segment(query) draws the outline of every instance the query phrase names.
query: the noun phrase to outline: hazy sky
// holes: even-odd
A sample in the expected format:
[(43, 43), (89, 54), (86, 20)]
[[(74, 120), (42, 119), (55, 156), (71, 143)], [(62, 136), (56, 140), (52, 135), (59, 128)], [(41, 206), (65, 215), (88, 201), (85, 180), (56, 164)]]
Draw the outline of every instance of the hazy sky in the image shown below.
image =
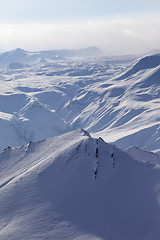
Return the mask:
[(148, 50), (160, 48), (160, 0), (136, 0), (132, 1), (128, 0), (47, 0), (0, 0), (0, 50), (1, 52), (13, 49), (19, 47), (28, 50), (44, 50), (51, 49), (74, 48), (93, 46), (95, 45), (110, 54), (121, 53), (127, 54), (148, 51)]

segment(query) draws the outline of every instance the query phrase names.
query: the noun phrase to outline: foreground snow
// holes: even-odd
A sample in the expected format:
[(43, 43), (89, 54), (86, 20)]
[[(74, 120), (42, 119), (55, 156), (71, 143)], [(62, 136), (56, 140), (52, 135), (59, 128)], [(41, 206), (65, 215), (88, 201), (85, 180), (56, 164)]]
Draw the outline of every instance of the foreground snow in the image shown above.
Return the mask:
[(9, 148), (0, 154), (0, 167), (1, 171), (0, 188), (0, 238), (4, 240), (33, 239), (62, 239), (69, 240), (73, 239), (120, 240), (156, 240), (160, 238), (160, 171), (159, 166), (148, 163), (135, 160), (126, 153), (118, 149), (113, 145), (107, 144), (101, 138), (97, 139), (91, 138), (89, 134), (83, 130), (77, 130), (67, 134), (37, 142), (32, 142), (17, 149)]

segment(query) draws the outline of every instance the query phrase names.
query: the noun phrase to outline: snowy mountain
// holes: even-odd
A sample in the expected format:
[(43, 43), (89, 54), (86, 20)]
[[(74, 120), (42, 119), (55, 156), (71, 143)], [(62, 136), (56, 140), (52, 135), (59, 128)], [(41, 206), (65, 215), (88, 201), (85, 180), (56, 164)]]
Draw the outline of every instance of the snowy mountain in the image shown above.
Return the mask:
[(97, 139), (92, 138), (88, 133), (83, 130), (77, 130), (67, 134), (37, 142), (32, 142), (19, 148), (9, 148), (0, 154), (0, 167), (1, 171), (0, 188), (0, 239), (6, 239), (17, 240), (22, 239), (26, 240), (31, 239), (62, 239), (69, 240), (73, 239), (118, 240), (156, 240), (160, 238), (160, 200), (159, 196), (160, 188), (160, 173), (159, 166), (134, 160), (131, 156), (112, 145), (105, 142), (101, 138)]
[[(57, 115), (55, 111), (49, 109), (34, 98), (28, 98), (24, 95), (10, 95), (8, 99), (8, 95), (4, 99), (2, 98), (2, 104), (12, 101), (13, 105), (11, 108), (14, 109), (15, 106), (17, 111), (12, 114), (0, 112), (1, 121), (0, 130), (1, 130), (1, 134), (0, 138), (1, 142), (1, 148), (5, 149), (4, 148), (9, 145), (14, 146), (19, 146), (28, 142), (35, 140), (44, 139), (45, 136), (50, 137), (59, 135), (69, 130), (69, 126), (61, 119)], [(21, 105), (19, 109), (17, 105)], [(25, 107), (22, 107), (24, 103)]]
[(140, 59), (128, 70), (127, 71), (126, 73), (122, 75), (119, 79), (123, 79), (137, 73), (138, 72), (142, 70), (150, 69), (158, 67), (160, 64), (160, 54), (157, 54), (153, 55), (145, 56), (144, 58)]
[(111, 57), (101, 56), (91, 57), (91, 52), (98, 56), (99, 50), (94, 47), (89, 49), (44, 51), (31, 53), (21, 49), (17, 49), (0, 55), (0, 64), (5, 66), (0, 69), (0, 128), (1, 132), (0, 139), (0, 151), (8, 146), (20, 146), (29, 142), (59, 135), (75, 129), (84, 128), (94, 137), (102, 136), (105, 141), (116, 144), (119, 148), (124, 149), (134, 145), (140, 148), (160, 153), (160, 87), (159, 83), (160, 75), (160, 55), (158, 54), (142, 57), (138, 59), (136, 56), (117, 56)]
[[(156, 54), (138, 58), (134, 56), (118, 56), (111, 57), (101, 56), (101, 51), (95, 47), (89, 49), (30, 52), (20, 49), (0, 54), (0, 169), (0, 239), (7, 240), (33, 239), (64, 240), (78, 239), (107, 240), (158, 240), (160, 236), (160, 172), (159, 168), (160, 160), (160, 129), (160, 55)], [(123, 149), (128, 149), (123, 151), (116, 147)]]
[(99, 56), (103, 54), (103, 52), (99, 49), (96, 47), (88, 47), (90, 48), (76, 49), (69, 49), (44, 51), (36, 52), (32, 52), (26, 51), (22, 49), (18, 48), (14, 50), (0, 54), (0, 67), (5, 67), (16, 62), (18, 64), (33, 64), (42, 59), (58, 60), (62, 60), (66, 58), (67, 57), (84, 57)]
[(152, 163), (156, 165), (160, 165), (160, 155), (155, 153), (144, 150), (134, 146), (131, 147), (127, 149), (126, 149), (125, 153), (126, 151), (130, 156), (136, 160), (141, 161)]

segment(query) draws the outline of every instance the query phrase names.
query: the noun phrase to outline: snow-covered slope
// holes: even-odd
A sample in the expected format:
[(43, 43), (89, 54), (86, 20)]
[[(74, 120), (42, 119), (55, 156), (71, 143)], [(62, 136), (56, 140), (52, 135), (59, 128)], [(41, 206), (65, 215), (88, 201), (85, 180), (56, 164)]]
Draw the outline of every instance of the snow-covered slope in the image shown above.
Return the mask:
[(158, 67), (160, 64), (160, 54), (157, 54), (153, 55), (146, 56), (143, 58), (138, 60), (130, 69), (126, 71), (126, 73), (122, 75), (119, 79), (123, 79), (140, 71), (144, 70)]
[(136, 160), (141, 161), (143, 161), (155, 164), (160, 165), (160, 155), (155, 153), (144, 150), (134, 146), (131, 147), (127, 149), (126, 149), (125, 153), (126, 152), (133, 158)]
[(121, 151), (114, 146), (106, 143), (101, 139), (93, 139), (84, 130), (77, 130), (61, 136), (38, 142), (33, 142), (20, 148), (13, 149), (9, 148), (0, 154), (0, 167), (1, 171), (0, 188), (0, 238), (4, 240), (35, 239), (49, 239), (70, 240), (74, 239), (119, 240), (156, 240), (160, 238), (160, 169), (151, 164), (142, 163), (135, 160), (126, 153)]
[[(0, 112), (0, 117), (1, 123), (0, 127), (1, 133), (0, 138), (1, 146), (1, 150), (5, 148), (9, 145), (10, 146), (19, 146), (34, 140), (38, 140), (43, 139), (46, 137), (50, 137), (59, 135), (68, 131), (69, 131), (69, 127), (63, 120), (59, 118), (54, 110), (51, 110), (37, 100), (33, 98), (26, 98), (25, 95), (18, 95), (6, 96), (3, 98), (1, 98), (3, 104), (8, 102), (8, 104), (13, 100), (12, 105), (10, 106), (12, 110), (15, 109), (15, 112), (9, 113)], [(8, 112), (10, 112), (10, 108), (8, 108)], [(23, 108), (23, 104), (26, 104)], [(4, 106), (2, 104), (2, 109)]]
[[(160, 149), (160, 87), (159, 83), (160, 75), (160, 58), (158, 54), (144, 57), (134, 61), (135, 57), (131, 56), (113, 57), (94, 57), (82, 58), (83, 52), (87, 52), (98, 48), (92, 48), (87, 50), (77, 50), (45, 51), (32, 53), (19, 49), (0, 55), (0, 62), (5, 63), (7, 67), (0, 70), (0, 117), (3, 123), (1, 126), (2, 132), (0, 136), (0, 151), (9, 145), (15, 146), (19, 146), (31, 140), (39, 140), (79, 128), (84, 128), (93, 136), (97, 137), (101, 136), (108, 142), (115, 142), (118, 147), (125, 149), (133, 145), (152, 151), (159, 153)], [(72, 58), (78, 51), (80, 58)], [(32, 114), (28, 113), (30, 108), (32, 108)], [(10, 114), (8, 118), (4, 117), (5, 114)]]

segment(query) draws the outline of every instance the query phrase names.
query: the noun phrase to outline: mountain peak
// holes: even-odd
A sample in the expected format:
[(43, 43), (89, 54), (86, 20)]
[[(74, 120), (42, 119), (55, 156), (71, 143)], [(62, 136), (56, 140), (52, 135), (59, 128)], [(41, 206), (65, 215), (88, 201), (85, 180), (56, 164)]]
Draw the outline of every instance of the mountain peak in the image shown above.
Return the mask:
[[(0, 233), (1, 239), (10, 239), (11, 234), (13, 239), (26, 239), (34, 239), (37, 235), (39, 239), (58, 240), (67, 240), (79, 238), (86, 239), (117, 239), (121, 240), (136, 239), (146, 240), (148, 235), (148, 239), (159, 239), (160, 233), (159, 225), (160, 219), (158, 196), (155, 190), (159, 192), (159, 170), (150, 165), (146, 166), (146, 164), (137, 162), (127, 154), (121, 151), (114, 146), (106, 143), (101, 140), (86, 137), (87, 132), (81, 129), (53, 138), (47, 139), (44, 141), (35, 142), (10, 151), (6, 151), (0, 154), (0, 167), (1, 171), (0, 188), (0, 204), (1, 220), (5, 224), (1, 226)], [(139, 218), (145, 231), (139, 230)]]
[(20, 53), (24, 52), (22, 53), (26, 52), (26, 50), (19, 48), (17, 48), (12, 51), (14, 52), (19, 53), (22, 52)]
[(85, 130), (84, 129), (80, 129), (80, 133), (81, 131), (84, 135), (85, 136), (91, 137), (89, 133)]

